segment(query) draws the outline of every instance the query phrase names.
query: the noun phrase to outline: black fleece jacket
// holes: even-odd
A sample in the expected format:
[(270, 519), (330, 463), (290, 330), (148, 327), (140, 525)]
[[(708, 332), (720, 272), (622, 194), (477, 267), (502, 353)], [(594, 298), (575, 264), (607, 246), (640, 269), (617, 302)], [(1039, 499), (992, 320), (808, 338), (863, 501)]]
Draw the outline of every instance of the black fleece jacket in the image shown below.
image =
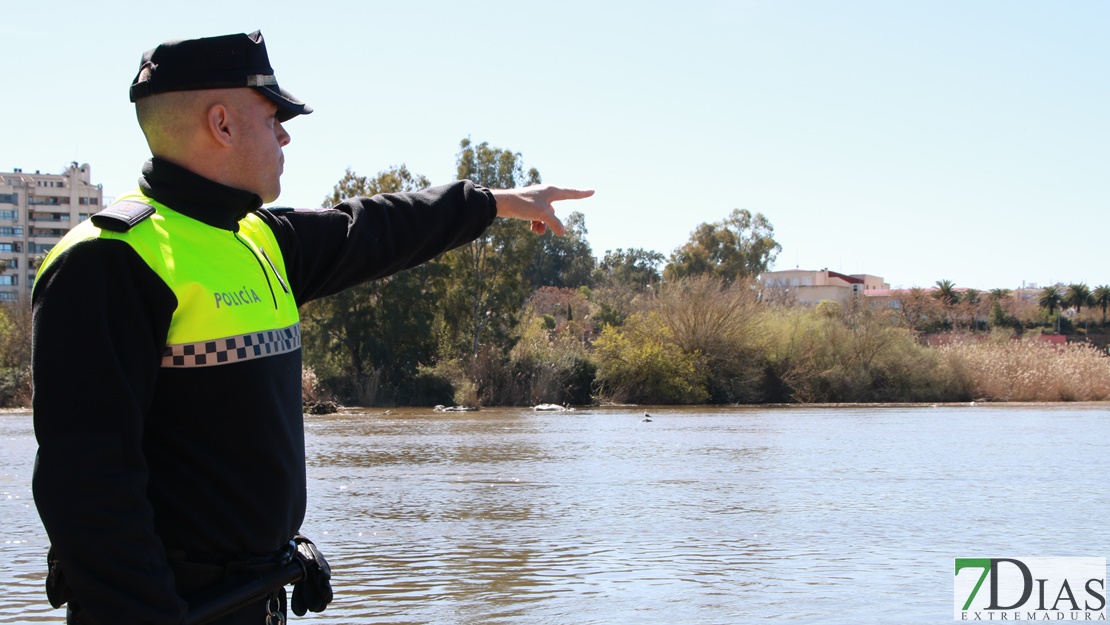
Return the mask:
[[(180, 623), (186, 606), (181, 596), (195, 590), (177, 584), (167, 558), (167, 549), (221, 560), (274, 553), (300, 528), (306, 504), (300, 351), (219, 366), (167, 370), (159, 367), (176, 299), (169, 287), (123, 241), (93, 238), (71, 246), (38, 276), (33, 295), (34, 424), (39, 447), (32, 487), (36, 504), (81, 612), (102, 623)], [(281, 247), (289, 283), (298, 305), (419, 264), (478, 237), (497, 215), (494, 197), (468, 180), (416, 193), (354, 198), (328, 210), (265, 210), (258, 195), (221, 185), (161, 159), (146, 162), (139, 188), (147, 196), (212, 227), (235, 231), (242, 216), (254, 211), (270, 226)]]

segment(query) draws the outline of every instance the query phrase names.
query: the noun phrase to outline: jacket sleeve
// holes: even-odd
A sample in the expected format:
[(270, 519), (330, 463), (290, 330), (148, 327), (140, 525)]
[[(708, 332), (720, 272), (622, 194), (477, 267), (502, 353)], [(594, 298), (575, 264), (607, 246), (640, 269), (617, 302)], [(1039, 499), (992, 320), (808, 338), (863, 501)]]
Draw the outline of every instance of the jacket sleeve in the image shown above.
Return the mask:
[(141, 440), (175, 301), (172, 292), (124, 242), (94, 239), (77, 243), (51, 262), (38, 277), (33, 296), (33, 329), (34, 427), (39, 446), (32, 484), (35, 502), (71, 590), (72, 600), (96, 623), (179, 623), (185, 614), (185, 603), (176, 593), (162, 543), (154, 531), (153, 513), (146, 496), (147, 468)]
[(290, 210), (260, 213), (269, 223), (280, 243), (290, 282), (298, 304), (333, 294), (366, 281), (387, 276), (418, 265), (479, 237), (496, 217), (496, 201), (489, 191), (468, 181), (458, 182), (413, 193), (388, 194), (350, 199), (330, 209)]

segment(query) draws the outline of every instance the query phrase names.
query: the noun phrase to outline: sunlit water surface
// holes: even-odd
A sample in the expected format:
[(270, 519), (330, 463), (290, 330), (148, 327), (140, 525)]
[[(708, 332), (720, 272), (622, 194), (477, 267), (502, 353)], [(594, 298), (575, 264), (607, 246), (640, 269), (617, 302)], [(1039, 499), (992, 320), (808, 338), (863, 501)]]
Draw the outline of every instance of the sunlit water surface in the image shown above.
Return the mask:
[[(316, 540), (333, 566), (336, 599), (326, 612), (292, 621), (381, 624), (730, 624), (769, 619), (831, 623), (951, 623), (954, 556), (1110, 556), (1110, 506), (1105, 483), (1110, 470), (1110, 407), (1099, 405), (929, 407), (650, 408), (652, 422), (643, 422), (644, 408), (582, 409), (561, 414), (497, 408), (470, 413), (436, 413), (429, 410), (369, 411), (307, 418), (309, 509), (304, 531)], [(0, 523), (5, 566), (0, 570), (0, 623), (63, 621), (63, 611), (50, 609), (41, 590), (47, 541), (31, 501), (30, 481), (35, 447), (29, 413), (0, 412)]]

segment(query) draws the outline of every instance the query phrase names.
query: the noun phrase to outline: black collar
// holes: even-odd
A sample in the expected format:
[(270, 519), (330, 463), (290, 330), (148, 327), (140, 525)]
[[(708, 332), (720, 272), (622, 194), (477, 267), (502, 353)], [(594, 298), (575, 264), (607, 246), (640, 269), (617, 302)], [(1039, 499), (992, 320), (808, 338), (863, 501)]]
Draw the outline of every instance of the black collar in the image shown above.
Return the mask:
[(260, 196), (251, 192), (230, 187), (213, 181), (166, 160), (155, 157), (147, 161), (143, 167), (139, 185), (143, 194), (189, 217), (214, 227), (238, 232), (238, 222), (249, 213), (259, 209), (263, 203)]

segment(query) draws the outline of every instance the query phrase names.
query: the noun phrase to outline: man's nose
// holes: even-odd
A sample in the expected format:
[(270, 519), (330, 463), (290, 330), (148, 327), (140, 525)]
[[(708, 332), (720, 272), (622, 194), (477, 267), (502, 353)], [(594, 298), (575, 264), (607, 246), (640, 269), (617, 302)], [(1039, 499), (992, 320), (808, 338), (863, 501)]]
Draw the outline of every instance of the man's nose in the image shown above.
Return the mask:
[(291, 140), (289, 133), (285, 129), (281, 122), (276, 122), (276, 135), (279, 142), (279, 145), (283, 147), (289, 144)]

